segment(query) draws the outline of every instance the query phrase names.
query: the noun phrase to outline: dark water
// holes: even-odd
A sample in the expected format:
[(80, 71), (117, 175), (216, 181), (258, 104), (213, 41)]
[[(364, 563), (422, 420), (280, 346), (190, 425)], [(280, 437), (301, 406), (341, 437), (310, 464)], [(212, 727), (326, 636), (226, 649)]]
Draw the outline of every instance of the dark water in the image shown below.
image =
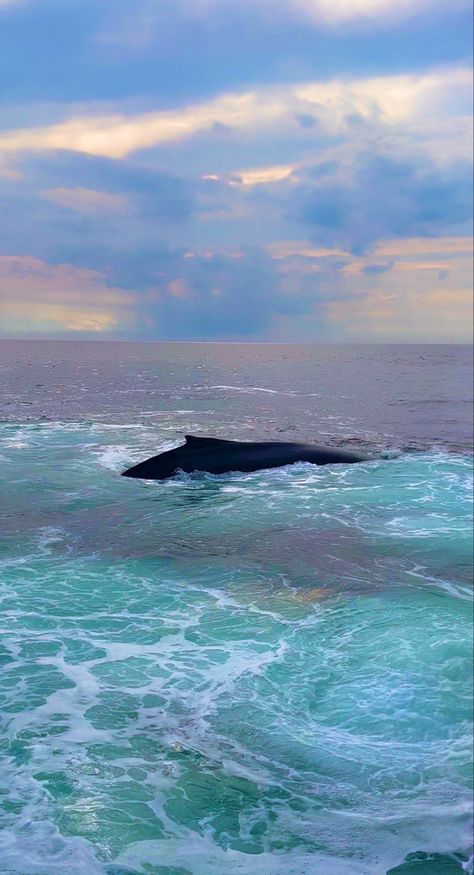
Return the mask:
[[(154, 875), (442, 875), (470, 871), (472, 743), (472, 564), (471, 349), (451, 346), (332, 346), (1, 342), (0, 470), (2, 551), (0, 558), (1, 757), (0, 792), (0, 872), (10, 875)], [(307, 464), (248, 474), (183, 476), (162, 484), (126, 480), (118, 475), (125, 466), (175, 444), (186, 431), (240, 438), (289, 437), (383, 450), (377, 462), (318, 468)]]
[(445, 446), (455, 450), (469, 448), (472, 442), (472, 348), (468, 346), (438, 345), (359, 345), (185, 344), (0, 341), (0, 368), (2, 376), (0, 420), (17, 422), (98, 420), (106, 422), (162, 423), (172, 435), (191, 429), (239, 438), (267, 436), (342, 441), (362, 441), (392, 448)]

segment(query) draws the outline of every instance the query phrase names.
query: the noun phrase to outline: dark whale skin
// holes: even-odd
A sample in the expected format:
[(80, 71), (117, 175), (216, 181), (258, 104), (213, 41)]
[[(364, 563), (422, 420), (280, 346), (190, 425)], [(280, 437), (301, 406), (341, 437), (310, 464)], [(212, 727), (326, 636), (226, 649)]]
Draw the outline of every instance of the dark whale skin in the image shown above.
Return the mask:
[(291, 443), (275, 441), (267, 442), (246, 442), (223, 440), (217, 438), (186, 435), (184, 444), (174, 449), (155, 456), (123, 472), (124, 477), (153, 480), (166, 480), (180, 471), (191, 473), (197, 471), (215, 474), (222, 474), (233, 471), (238, 472), (250, 472), (263, 469), (280, 467), (298, 462), (309, 462), (316, 465), (337, 464), (351, 464), (371, 460), (371, 457), (342, 449), (306, 444)]

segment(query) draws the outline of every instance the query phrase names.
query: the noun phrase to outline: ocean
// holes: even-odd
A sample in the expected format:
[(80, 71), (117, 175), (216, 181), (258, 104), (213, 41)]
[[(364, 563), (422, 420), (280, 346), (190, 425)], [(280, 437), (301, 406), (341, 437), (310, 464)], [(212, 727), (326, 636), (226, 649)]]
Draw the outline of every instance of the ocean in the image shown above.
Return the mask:
[[(4, 341), (0, 343), (1, 608), (0, 869), (2, 875), (396, 875), (448, 875), (470, 871), (472, 708), (472, 350), (466, 346), (225, 344)], [(350, 466), (297, 465), (247, 474), (184, 475), (160, 484), (120, 478), (123, 468), (180, 443), (185, 432), (244, 439), (308, 440), (375, 452), (377, 461)]]

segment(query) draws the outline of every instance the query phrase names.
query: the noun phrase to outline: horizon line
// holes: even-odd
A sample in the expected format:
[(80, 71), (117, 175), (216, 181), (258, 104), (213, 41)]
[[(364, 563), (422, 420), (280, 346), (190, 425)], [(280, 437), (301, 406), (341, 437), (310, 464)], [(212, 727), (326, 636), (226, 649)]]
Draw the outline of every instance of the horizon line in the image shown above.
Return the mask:
[(375, 346), (379, 345), (390, 346), (474, 346), (474, 340), (459, 341), (455, 340), (337, 340), (295, 340), (283, 341), (255, 340), (174, 340), (152, 339), (97, 338), (19, 337), (0, 337), (0, 342), (25, 343), (33, 342), (48, 343), (119, 343), (183, 345), (272, 345), (305, 346), (330, 345), (353, 346), (357, 345), (370, 346)]

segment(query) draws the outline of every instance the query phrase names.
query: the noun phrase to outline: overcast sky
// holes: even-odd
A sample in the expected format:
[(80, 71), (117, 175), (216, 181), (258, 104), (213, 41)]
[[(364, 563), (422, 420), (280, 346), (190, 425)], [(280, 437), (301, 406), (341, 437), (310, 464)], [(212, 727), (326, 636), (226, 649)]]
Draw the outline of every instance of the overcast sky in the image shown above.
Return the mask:
[(239, 340), (469, 341), (471, 328), (471, 13), (467, 0), (209, 0), (0, 0), (0, 331), (6, 337)]

